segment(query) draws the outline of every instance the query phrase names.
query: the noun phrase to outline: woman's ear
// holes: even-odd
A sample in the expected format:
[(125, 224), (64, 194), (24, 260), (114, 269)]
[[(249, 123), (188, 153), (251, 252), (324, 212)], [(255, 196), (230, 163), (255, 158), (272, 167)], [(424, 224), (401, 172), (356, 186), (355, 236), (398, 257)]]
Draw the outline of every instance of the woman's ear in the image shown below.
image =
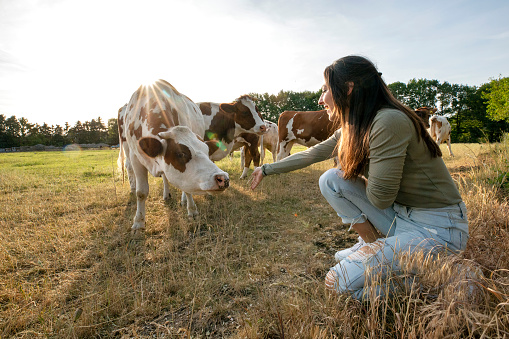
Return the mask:
[(348, 90), (348, 94), (347, 94), (348, 96), (352, 93), (354, 85), (354, 83), (350, 81), (346, 82), (346, 84), (347, 84), (349, 88)]

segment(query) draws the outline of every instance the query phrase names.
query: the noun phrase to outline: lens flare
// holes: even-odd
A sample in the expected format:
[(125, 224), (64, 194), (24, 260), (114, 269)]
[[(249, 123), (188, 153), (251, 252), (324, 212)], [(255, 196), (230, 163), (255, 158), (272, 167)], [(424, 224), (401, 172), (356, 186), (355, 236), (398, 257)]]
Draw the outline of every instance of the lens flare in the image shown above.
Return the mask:
[[(214, 133), (210, 131), (206, 132), (206, 134), (207, 140), (216, 140), (218, 136)], [(216, 143), (216, 145), (220, 150), (225, 151), (227, 150), (227, 148), (225, 144), (219, 140)]]

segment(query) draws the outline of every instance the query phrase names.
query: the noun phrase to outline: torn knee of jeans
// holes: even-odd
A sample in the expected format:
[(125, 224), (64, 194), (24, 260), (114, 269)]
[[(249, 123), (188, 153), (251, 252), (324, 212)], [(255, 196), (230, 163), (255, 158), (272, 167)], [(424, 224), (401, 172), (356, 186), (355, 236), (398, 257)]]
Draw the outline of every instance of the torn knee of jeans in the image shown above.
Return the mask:
[(374, 242), (366, 244), (356, 251), (348, 256), (347, 259), (353, 262), (365, 263), (376, 255), (382, 250), (385, 244), (385, 239), (381, 238)]
[(335, 285), (338, 279), (337, 275), (333, 270), (329, 270), (329, 271), (325, 279), (325, 285), (328, 290), (335, 291)]

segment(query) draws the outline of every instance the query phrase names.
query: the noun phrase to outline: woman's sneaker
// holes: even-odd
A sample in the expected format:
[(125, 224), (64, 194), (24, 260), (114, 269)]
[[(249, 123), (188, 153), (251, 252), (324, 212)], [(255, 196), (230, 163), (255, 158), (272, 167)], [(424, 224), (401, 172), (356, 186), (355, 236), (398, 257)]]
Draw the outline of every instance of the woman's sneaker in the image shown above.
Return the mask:
[(364, 240), (359, 236), (358, 238), (358, 242), (356, 244), (349, 248), (339, 251), (335, 253), (335, 259), (338, 263), (344, 259), (350, 255), (354, 253), (360, 248), (366, 244)]

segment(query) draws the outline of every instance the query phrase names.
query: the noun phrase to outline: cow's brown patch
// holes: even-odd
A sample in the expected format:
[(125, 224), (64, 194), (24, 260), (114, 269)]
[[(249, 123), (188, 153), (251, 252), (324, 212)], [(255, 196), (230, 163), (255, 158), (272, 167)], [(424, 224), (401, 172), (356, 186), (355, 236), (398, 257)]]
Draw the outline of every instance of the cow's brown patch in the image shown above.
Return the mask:
[(173, 166), (174, 168), (183, 173), (186, 169), (186, 165), (192, 158), (191, 152), (187, 146), (177, 143), (172, 137), (167, 139), (167, 148), (164, 157), (165, 162)]
[(235, 123), (239, 124), (243, 129), (248, 130), (252, 129), (256, 124), (253, 114), (250, 109), (246, 106), (245, 106), (240, 100), (232, 104), (221, 104), (219, 109), (234, 115), (233, 118)]
[(295, 136), (308, 142), (312, 137), (320, 141), (326, 140), (334, 131), (334, 123), (329, 120), (326, 110), (311, 112), (299, 112), (294, 115), (293, 126), (292, 131)]
[[(147, 104), (141, 107), (139, 116), (141, 121), (147, 123), (148, 130), (154, 135), (156, 135), (160, 133), (168, 130), (168, 128), (179, 125), (178, 111), (164, 98), (157, 99), (153, 97)], [(156, 111), (157, 107), (160, 110)]]
[(203, 103), (200, 103), (199, 107), (203, 115), (211, 116), (210, 115), (212, 114), (211, 109), (211, 103), (207, 102)]
[(135, 136), (136, 139), (141, 139), (142, 135), (142, 127), (141, 125), (137, 128), (135, 130), (134, 126), (134, 122), (132, 122), (129, 126), (130, 135), (133, 136)]
[(234, 117), (226, 112), (219, 109), (219, 112), (215, 115), (210, 124), (210, 125), (205, 134), (205, 141), (215, 139), (217, 139), (229, 144), (233, 141), (234, 137), (235, 130), (235, 126)]
[(148, 138), (143, 138), (139, 141), (139, 145), (142, 150), (150, 157), (152, 157), (152, 158), (157, 156), (161, 153), (163, 148), (161, 143), (158, 139), (147, 137)]
[(119, 135), (121, 139), (123, 142), (127, 140), (126, 139), (124, 132), (124, 117), (120, 117), (119, 115), (118, 120), (118, 129)]
[(428, 129), (430, 127), (429, 122), (429, 117), (437, 111), (437, 108), (425, 107), (421, 107), (417, 109), (416, 108), (415, 112), (424, 123), (424, 124)]

